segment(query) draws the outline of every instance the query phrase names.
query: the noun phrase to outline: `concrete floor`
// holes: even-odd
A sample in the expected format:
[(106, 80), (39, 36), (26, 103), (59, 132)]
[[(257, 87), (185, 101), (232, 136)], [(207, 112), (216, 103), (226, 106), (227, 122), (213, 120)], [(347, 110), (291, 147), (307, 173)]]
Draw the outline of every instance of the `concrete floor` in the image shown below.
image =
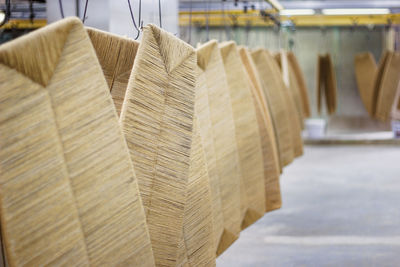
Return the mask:
[(281, 187), (283, 198), (283, 206), (280, 210), (268, 213), (261, 219), (241, 233), (240, 238), (222, 255), (217, 260), (217, 267), (228, 266), (343, 266), (400, 266), (400, 146), (370, 146), (307, 146), (304, 155), (285, 169), (281, 179)]

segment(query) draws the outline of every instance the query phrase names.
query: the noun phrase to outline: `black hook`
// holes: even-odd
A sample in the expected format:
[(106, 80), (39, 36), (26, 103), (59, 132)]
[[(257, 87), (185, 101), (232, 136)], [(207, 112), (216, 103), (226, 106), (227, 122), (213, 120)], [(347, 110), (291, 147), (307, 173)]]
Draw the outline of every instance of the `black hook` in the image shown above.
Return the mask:
[[(83, 23), (84, 23), (87, 17), (86, 15), (87, 11), (88, 3), (89, 0), (86, 0), (85, 7), (84, 11), (83, 18), (81, 19)], [(63, 7), (62, 0), (59, 0), (59, 6), (62, 19), (63, 18), (65, 18), (64, 10)], [(79, 8), (78, 6), (76, 7)], [(76, 4), (78, 5), (78, 3)]]
[(134, 16), (130, 1), (131, 0), (128, 0), (128, 4), (132, 20), (135, 30), (136, 28), (137, 33), (136, 37), (133, 39), (137, 40), (139, 38), (140, 32), (143, 27), (143, 21), (141, 21), (141, 0), (139, 2), (139, 28), (137, 25)]
[(0, 27), (7, 23), (11, 17), (11, 4), (10, 0), (6, 0), (5, 2), (6, 6), (5, 15), (3, 22), (0, 23)]

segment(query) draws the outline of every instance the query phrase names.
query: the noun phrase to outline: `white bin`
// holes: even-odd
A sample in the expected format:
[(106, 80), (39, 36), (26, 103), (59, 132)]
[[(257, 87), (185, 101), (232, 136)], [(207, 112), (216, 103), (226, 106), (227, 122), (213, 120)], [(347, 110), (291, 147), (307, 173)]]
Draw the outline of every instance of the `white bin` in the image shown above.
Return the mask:
[(326, 121), (323, 119), (307, 119), (305, 123), (307, 132), (307, 137), (311, 139), (320, 139), (324, 137), (325, 136), (326, 126)]

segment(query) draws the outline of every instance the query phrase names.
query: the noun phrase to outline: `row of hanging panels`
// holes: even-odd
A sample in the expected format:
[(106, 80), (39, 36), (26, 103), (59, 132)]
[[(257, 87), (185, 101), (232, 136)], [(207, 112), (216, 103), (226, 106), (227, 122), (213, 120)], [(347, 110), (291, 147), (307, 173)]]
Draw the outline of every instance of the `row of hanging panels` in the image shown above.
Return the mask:
[[(300, 70), (294, 56), (282, 51), (279, 61), (265, 49), (251, 51), (232, 42), (219, 43), (211, 41), (194, 48), (154, 25), (144, 27), (141, 43), (84, 26), (78, 18), (67, 18), (0, 46), (0, 133), (0, 172), (1, 228), (5, 258), (10, 266), (77, 264), (81, 265), (200, 266), (214, 266), (216, 257), (226, 250), (239, 236), (240, 232), (263, 216), (265, 212), (281, 208), (279, 177), (283, 168), (303, 153), (301, 137), (302, 120), (309, 115), (308, 99)], [(291, 77), (285, 83), (284, 76)]]

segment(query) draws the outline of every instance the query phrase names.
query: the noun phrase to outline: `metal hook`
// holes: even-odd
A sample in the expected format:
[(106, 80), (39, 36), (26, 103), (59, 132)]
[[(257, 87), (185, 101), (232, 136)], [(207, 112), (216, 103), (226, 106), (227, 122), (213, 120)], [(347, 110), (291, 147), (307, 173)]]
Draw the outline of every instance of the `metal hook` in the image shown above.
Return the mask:
[(190, 0), (190, 5), (189, 20), (189, 31), (188, 36), (189, 34), (188, 43), (191, 44), (192, 28), (192, 0)]
[(6, 6), (5, 15), (3, 22), (0, 23), (0, 27), (7, 23), (9, 20), (11, 16), (11, 4), (10, 0), (6, 0), (5, 3)]
[(209, 11), (210, 13), (209, 6), (209, 2), (208, 0), (204, 0), (206, 1), (206, 41), (209, 41), (209, 14), (210, 16)]
[(139, 2), (139, 28), (137, 25), (134, 16), (130, 1), (131, 0), (128, 0), (128, 4), (132, 20), (135, 30), (136, 28), (137, 33), (136, 37), (133, 39), (137, 40), (139, 37), (141, 30), (143, 27), (143, 21), (141, 21), (141, 0)]
[(87, 11), (88, 3), (89, 0), (86, 0), (84, 12), (82, 20), (83, 24), (84, 23), (87, 17), (86, 16)]

